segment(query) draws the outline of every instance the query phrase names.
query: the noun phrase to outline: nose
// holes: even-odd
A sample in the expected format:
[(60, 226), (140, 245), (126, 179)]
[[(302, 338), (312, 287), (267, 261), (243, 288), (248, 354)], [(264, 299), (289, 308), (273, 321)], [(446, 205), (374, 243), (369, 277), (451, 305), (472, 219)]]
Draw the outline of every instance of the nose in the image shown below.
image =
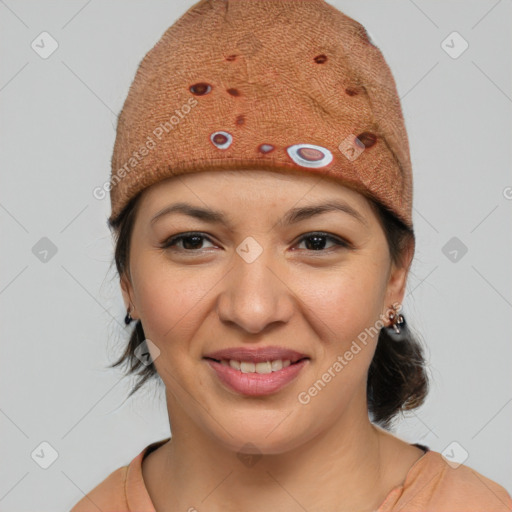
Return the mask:
[(264, 250), (257, 259), (249, 263), (237, 254), (234, 258), (234, 266), (224, 279), (224, 288), (218, 297), (217, 310), (220, 320), (237, 326), (241, 329), (252, 334), (260, 333), (274, 324), (286, 324), (292, 316), (296, 307), (297, 299), (293, 292), (293, 288), (287, 281), (283, 267), (276, 262), (270, 252)]

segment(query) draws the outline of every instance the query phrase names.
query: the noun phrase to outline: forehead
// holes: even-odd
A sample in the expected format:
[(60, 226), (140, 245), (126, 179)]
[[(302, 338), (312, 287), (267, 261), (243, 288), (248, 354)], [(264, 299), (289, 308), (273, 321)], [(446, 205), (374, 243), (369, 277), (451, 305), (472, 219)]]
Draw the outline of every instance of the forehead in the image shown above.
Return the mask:
[(263, 204), (267, 205), (275, 203), (290, 206), (295, 203), (306, 204), (323, 200), (339, 198), (364, 212), (369, 211), (369, 203), (365, 196), (353, 189), (347, 184), (329, 177), (316, 175), (310, 172), (296, 170), (286, 171), (254, 170), (225, 170), (201, 171), (180, 175), (165, 179), (145, 189), (141, 196), (141, 209), (155, 211), (173, 200), (190, 200), (224, 207), (235, 206), (239, 202), (247, 208), (252, 204), (256, 207)]
[(175, 176), (157, 183), (145, 190), (137, 205), (135, 225), (141, 228), (156, 228), (168, 218), (193, 218), (209, 224), (223, 226), (232, 231), (241, 227), (259, 229), (264, 221), (276, 229), (294, 225), (322, 215), (330, 215), (351, 230), (373, 232), (379, 222), (377, 214), (366, 197), (336, 180), (308, 173), (287, 174), (280, 172), (258, 170), (254, 171), (207, 171)]

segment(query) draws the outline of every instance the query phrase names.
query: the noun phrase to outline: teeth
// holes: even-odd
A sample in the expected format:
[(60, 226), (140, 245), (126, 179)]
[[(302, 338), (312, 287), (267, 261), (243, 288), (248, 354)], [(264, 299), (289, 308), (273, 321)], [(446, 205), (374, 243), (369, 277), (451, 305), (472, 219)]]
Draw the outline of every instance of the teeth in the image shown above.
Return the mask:
[(272, 372), (272, 369), (271, 362), (267, 361), (265, 362), (260, 362), (255, 365), (256, 373), (261, 374), (267, 374)]
[(240, 368), (242, 373), (254, 373), (255, 371), (255, 364), (251, 362), (241, 362), (240, 364)]
[(272, 372), (278, 371), (291, 365), (291, 360), (275, 360), (255, 363), (251, 362), (244, 361), (230, 360), (221, 360), (221, 364), (225, 366), (229, 366), (244, 373), (249, 373), (268, 374)]
[(271, 362), (271, 367), (272, 371), (277, 371), (282, 369), (283, 367), (283, 361), (281, 360), (275, 360)]
[(241, 369), (241, 365), (239, 361), (234, 360), (230, 360), (229, 363), (230, 366), (235, 369), (239, 370)]

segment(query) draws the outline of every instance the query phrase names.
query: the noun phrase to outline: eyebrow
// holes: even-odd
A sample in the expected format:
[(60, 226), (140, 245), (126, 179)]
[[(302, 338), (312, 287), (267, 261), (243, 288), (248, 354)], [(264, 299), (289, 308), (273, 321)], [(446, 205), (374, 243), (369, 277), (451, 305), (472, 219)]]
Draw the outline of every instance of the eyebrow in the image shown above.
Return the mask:
[[(327, 212), (336, 211), (340, 211), (348, 214), (366, 226), (368, 226), (366, 219), (356, 210), (346, 203), (337, 201), (328, 201), (328, 202), (320, 204), (294, 208), (290, 209), (278, 223), (281, 225), (290, 225)], [(153, 225), (156, 221), (164, 216), (175, 213), (179, 213), (210, 223), (215, 223), (224, 224), (231, 229), (231, 225), (224, 213), (213, 209), (194, 206), (187, 203), (179, 202), (170, 205), (161, 210), (151, 218), (150, 224)]]

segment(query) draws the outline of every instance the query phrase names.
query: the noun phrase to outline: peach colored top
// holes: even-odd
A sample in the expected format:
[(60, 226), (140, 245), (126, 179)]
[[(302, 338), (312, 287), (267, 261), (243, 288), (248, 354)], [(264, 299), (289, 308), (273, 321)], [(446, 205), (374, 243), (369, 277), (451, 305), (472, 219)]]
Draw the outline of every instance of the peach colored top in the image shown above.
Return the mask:
[[(499, 484), (485, 477), (468, 466), (461, 465), (456, 468), (449, 465), (440, 453), (431, 450), (426, 446), (414, 444), (427, 452), (415, 462), (408, 472), (403, 484), (392, 489), (376, 512), (512, 512), (512, 499), (509, 493)], [(142, 459), (170, 438), (147, 445), (127, 466), (117, 469), (85, 496), (72, 508), (71, 512), (147, 512), (156, 512), (144, 483), (142, 472)]]

